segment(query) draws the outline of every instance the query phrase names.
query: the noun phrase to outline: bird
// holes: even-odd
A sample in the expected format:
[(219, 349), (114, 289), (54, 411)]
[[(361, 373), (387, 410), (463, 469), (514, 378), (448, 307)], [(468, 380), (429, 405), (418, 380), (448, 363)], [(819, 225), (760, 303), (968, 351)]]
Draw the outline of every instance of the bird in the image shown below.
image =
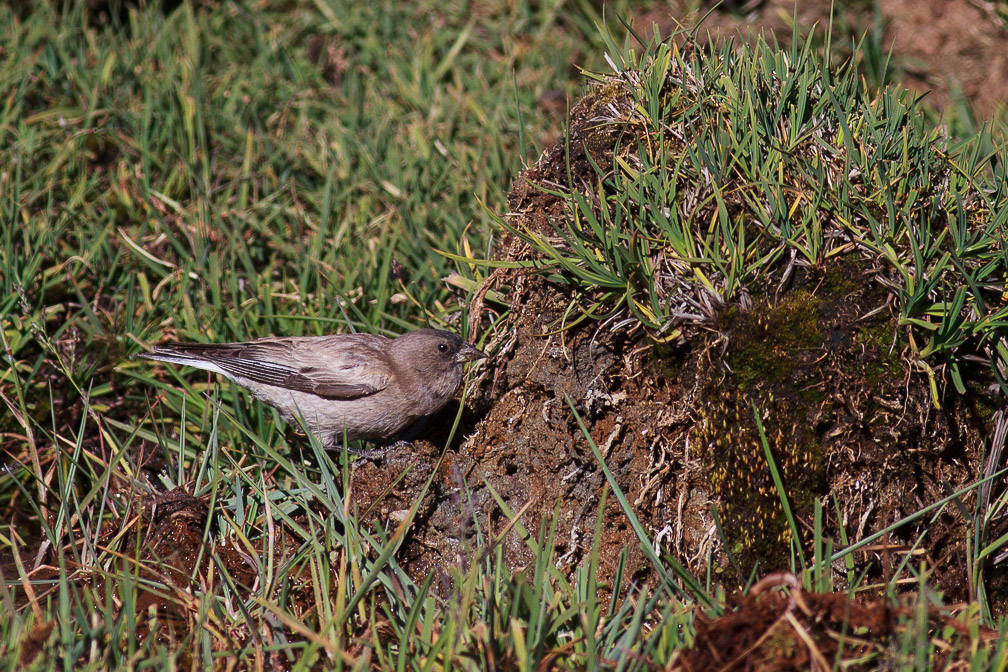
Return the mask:
[(234, 343), (177, 343), (158, 345), (140, 356), (147, 359), (189, 366), (217, 373), (248, 389), (252, 396), (278, 409), (288, 423), (302, 417), (306, 427), (327, 448), (339, 447), (345, 440), (385, 439), (396, 435), (415, 421), (442, 409), (454, 396), (463, 378), (465, 364), (488, 356), (452, 332), (422, 327), (393, 338), (364, 333), (303, 337), (274, 337)]

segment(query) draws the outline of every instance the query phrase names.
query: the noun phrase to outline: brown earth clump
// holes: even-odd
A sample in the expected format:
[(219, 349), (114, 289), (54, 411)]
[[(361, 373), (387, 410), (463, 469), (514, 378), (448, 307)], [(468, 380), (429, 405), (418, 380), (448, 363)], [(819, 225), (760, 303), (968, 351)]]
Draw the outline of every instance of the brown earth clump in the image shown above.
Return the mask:
[[(593, 535), (607, 479), (578, 423), (579, 417), (657, 549), (696, 571), (710, 561), (741, 584), (747, 575), (788, 567), (790, 541), (796, 536), (808, 558), (814, 536), (816, 503), (821, 505), (823, 536), (839, 548), (859, 541), (973, 483), (984, 470), (983, 458), (1000, 413), (992, 378), (981, 365), (965, 368), (966, 396), (929, 374), (915, 359), (890, 291), (893, 269), (848, 245), (821, 267), (793, 267), (786, 281), (769, 274), (734, 303), (711, 306), (707, 318), (685, 328), (680, 340), (656, 345), (631, 323), (572, 322), (570, 290), (524, 270), (498, 270), (497, 286), (510, 290), (511, 320), (495, 347), (496, 355), (460, 428), (467, 439), (439, 463), (433, 443), (411, 455), (413, 475), (394, 484), (401, 469), (363, 466), (355, 471), (355, 502), (365, 511), (382, 492), (391, 502), (380, 516), (400, 516), (437, 465), (441, 468), (404, 550), (408, 569), (419, 577), (438, 567), (478, 560), (476, 534), (494, 540), (518, 510), (531, 537), (555, 524), (553, 543), (561, 566), (572, 573), (597, 545), (602, 579), (613, 580), (622, 553), (627, 553), (627, 580), (646, 581), (653, 577), (625, 512), (611, 496), (602, 512), (601, 537)], [(855, 567), (869, 580), (889, 580), (910, 566), (926, 568), (950, 600), (974, 597), (966, 559), (973, 512), (980, 507), (975, 489), (927, 516), (906, 522), (855, 553)], [(591, 164), (608, 165), (622, 129), (597, 123), (598, 109), (619, 103), (620, 91), (602, 86), (572, 109), (569, 144), (551, 147), (518, 181), (509, 199), (511, 224), (547, 233), (565, 214), (562, 200), (546, 191), (560, 185), (591, 185), (597, 177)], [(535, 556), (527, 537), (516, 527), (502, 539), (505, 560), (513, 569), (528, 565)], [(501, 251), (504, 260), (530, 259), (532, 251), (515, 237)], [(780, 473), (794, 523), (789, 522), (772, 472)], [(842, 586), (849, 574), (839, 567), (835, 577)]]
[[(120, 540), (127, 540), (116, 554), (118, 565), (113, 567), (74, 562), (90, 545), (89, 535), (79, 526), (72, 527), (73, 539), (61, 550), (43, 543), (38, 565), (26, 576), (40, 588), (25, 591), (17, 608), (31, 608), (39, 615), (38, 605), (57, 598), (61, 566), (68, 572), (70, 588), (100, 596), (127, 609), (137, 625), (132, 632), (141, 641), (149, 639), (173, 648), (207, 628), (212, 632), (215, 651), (240, 650), (252, 636), (269, 644), (274, 637), (296, 638), (299, 634), (257, 610), (246, 623), (230, 626), (215, 614), (206, 612), (201, 595), (218, 593), (223, 585), (241, 604), (256, 590), (264, 589), (258, 582), (267, 574), (258, 565), (267, 558), (264, 538), (245, 546), (226, 534), (226, 541), (208, 543), (204, 540), (221, 538), (214, 522), (222, 512), (220, 501), (212, 511), (210, 496), (195, 497), (182, 486), (164, 493), (135, 497), (136, 513), (127, 519), (107, 522), (98, 537), (99, 548), (116, 547)], [(299, 553), (299, 545), (281, 524), (270, 538), (276, 585), (265, 588), (282, 592), (293, 613), (302, 615), (315, 608), (316, 595), (308, 569), (286, 575), (281, 568)], [(28, 663), (44, 650), (55, 622), (40, 622), (21, 639), (21, 662)], [(11, 563), (0, 560), (0, 575), (18, 576)], [(188, 657), (195, 649), (184, 650), (181, 660), (186, 667), (197, 664)], [(132, 645), (124, 641), (114, 643), (125, 651)], [(123, 576), (133, 576), (133, 584), (121, 582)], [(113, 638), (118, 631), (108, 623)]]
[[(877, 669), (881, 661), (890, 660), (900, 652), (886, 650), (891, 638), (908, 620), (924, 617), (931, 630), (945, 629), (984, 642), (993, 642), (999, 633), (986, 627), (971, 633), (971, 626), (960, 620), (950, 610), (930, 607), (924, 615), (913, 607), (894, 606), (888, 598), (854, 599), (843, 593), (816, 593), (803, 590), (794, 574), (776, 573), (767, 576), (744, 595), (736, 595), (728, 600), (723, 615), (712, 618), (699, 612), (695, 622), (696, 634), (692, 648), (676, 655), (667, 668), (679, 672), (707, 670), (754, 670), (778, 672), (842, 669), (856, 671)], [(947, 669), (940, 657), (932, 663), (935, 669)]]

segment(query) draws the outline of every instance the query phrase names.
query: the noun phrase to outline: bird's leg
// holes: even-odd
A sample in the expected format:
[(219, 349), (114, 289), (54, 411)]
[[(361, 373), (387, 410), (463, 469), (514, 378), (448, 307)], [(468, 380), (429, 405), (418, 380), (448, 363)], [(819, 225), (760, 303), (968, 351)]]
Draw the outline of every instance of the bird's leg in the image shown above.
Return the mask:
[(362, 459), (358, 460), (354, 462), (369, 460), (376, 461), (383, 459), (390, 448), (395, 446), (381, 445), (374, 448), (347, 448), (347, 452), (355, 457)]

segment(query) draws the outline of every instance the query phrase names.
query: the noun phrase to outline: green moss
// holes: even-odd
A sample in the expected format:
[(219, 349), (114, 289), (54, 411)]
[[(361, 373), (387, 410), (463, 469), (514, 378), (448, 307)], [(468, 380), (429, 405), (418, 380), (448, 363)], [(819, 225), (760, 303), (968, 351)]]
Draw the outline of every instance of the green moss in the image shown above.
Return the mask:
[[(723, 351), (724, 369), (710, 373), (701, 419), (692, 437), (708, 468), (710, 492), (721, 501), (721, 517), (728, 547), (738, 549), (740, 559), (748, 568), (757, 563), (767, 570), (786, 566), (791, 533), (754, 418), (754, 407), (760, 415), (770, 453), (781, 477), (789, 505), (799, 518), (810, 522), (815, 500), (828, 492), (827, 458), (838, 427), (871, 433), (872, 414), (864, 412), (904, 380), (899, 344), (893, 349), (895, 322), (883, 311), (866, 320), (863, 316), (886, 299), (863, 281), (864, 268), (843, 258), (810, 275), (801, 286), (775, 302), (755, 296), (751, 309), (726, 308), (717, 319), (720, 342), (710, 344), (711, 352)], [(859, 410), (851, 411), (850, 404), (860, 404)]]
[(814, 296), (804, 291), (799, 291), (776, 306), (770, 308), (764, 313), (754, 311), (744, 312), (736, 307), (730, 308), (723, 317), (730, 341), (726, 361), (732, 372), (733, 384), (741, 391), (748, 390), (764, 381), (771, 385), (790, 379), (795, 371), (793, 367), (820, 345), (823, 337), (818, 310), (821, 302)]
[(857, 332), (856, 337), (856, 342), (864, 347), (866, 355), (862, 369), (865, 380), (866, 386), (872, 389), (877, 389), (883, 386), (886, 380), (903, 375), (903, 369), (904, 365), (900, 358), (902, 350), (902, 339), (898, 338), (899, 334), (894, 333), (892, 325), (888, 323), (880, 323), (873, 325), (869, 325)]

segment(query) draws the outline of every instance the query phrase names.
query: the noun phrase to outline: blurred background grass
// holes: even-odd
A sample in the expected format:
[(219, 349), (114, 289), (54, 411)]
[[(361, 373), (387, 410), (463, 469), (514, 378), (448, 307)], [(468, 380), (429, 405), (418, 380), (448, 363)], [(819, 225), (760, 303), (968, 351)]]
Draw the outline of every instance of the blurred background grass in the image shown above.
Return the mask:
[[(73, 406), (86, 394), (91, 404), (120, 407), (135, 388), (113, 371), (136, 373), (127, 356), (157, 339), (237, 341), (274, 334), (319, 334), (353, 329), (395, 333), (429, 322), (459, 330), (459, 293), (443, 282), (453, 264), (434, 250), (459, 251), (462, 240), (485, 257), (494, 238), (488, 212), (501, 212), (511, 180), (560, 130), (567, 98), (580, 88), (575, 64), (597, 66), (602, 60), (591, 18), (561, 4), (249, 3), (184, 3), (176, 8), (80, 2), (18, 14), (7, 4), (0, 11), (5, 40), (0, 86), (3, 93), (0, 205), (5, 223), (0, 249), (3, 272), (5, 345), (14, 365), (3, 376), (4, 393), (45, 432), (58, 432), (67, 418), (37, 413), (48, 404), (47, 371), (68, 380), (52, 403)], [(7, 416), (0, 431), (14, 431), (20, 423)]]

